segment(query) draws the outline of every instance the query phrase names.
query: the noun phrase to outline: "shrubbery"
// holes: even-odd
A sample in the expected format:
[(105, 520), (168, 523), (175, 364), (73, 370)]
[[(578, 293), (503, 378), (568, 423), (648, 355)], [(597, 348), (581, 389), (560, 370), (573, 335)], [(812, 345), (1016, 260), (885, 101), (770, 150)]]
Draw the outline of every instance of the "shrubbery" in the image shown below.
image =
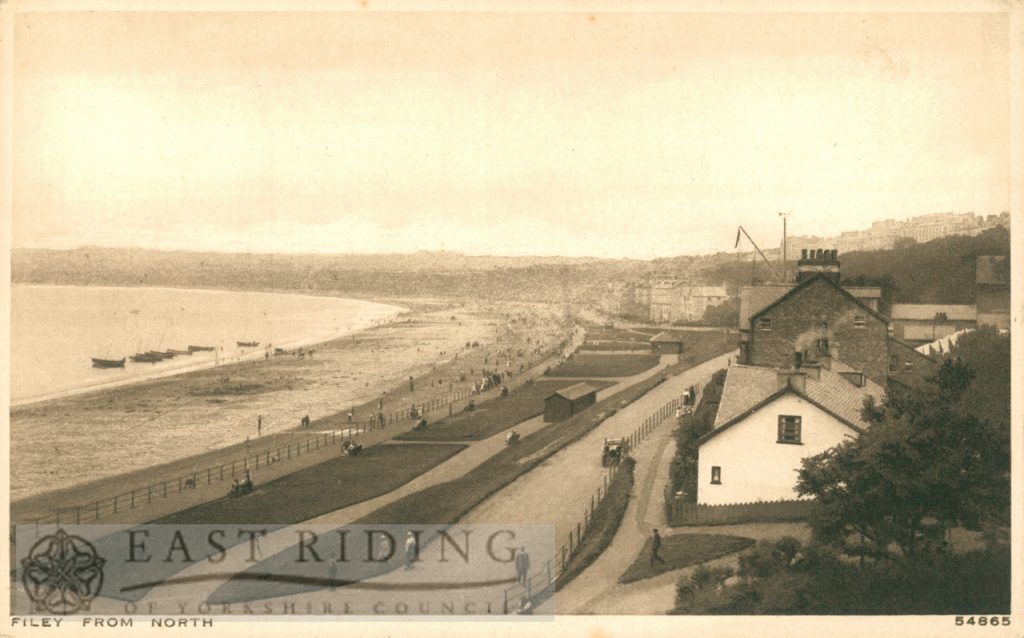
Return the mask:
[(783, 538), (775, 543), (761, 542), (740, 559), (737, 582), (724, 586), (733, 571), (729, 567), (709, 568), (703, 565), (677, 587), (677, 613), (696, 614), (1006, 614), (1010, 607), (1010, 546), (1001, 540), (989, 541), (985, 549), (962, 553), (942, 552), (925, 561), (913, 562), (889, 559), (861, 561), (846, 559), (822, 545), (801, 546), (797, 539)]
[(680, 418), (679, 426), (674, 434), (676, 441), (676, 453), (670, 467), (671, 484), (674, 492), (683, 492), (685, 501), (695, 502), (697, 491), (698, 440), (711, 431), (718, 408), (727, 371), (723, 369), (716, 372), (705, 387), (700, 401), (692, 415), (685, 415)]

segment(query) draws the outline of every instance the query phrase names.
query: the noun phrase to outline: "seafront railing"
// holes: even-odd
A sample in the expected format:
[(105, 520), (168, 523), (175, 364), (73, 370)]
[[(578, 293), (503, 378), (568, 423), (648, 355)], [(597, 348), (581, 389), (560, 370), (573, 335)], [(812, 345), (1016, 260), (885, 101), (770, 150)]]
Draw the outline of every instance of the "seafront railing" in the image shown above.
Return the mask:
[[(108, 520), (115, 515), (148, 506), (157, 501), (190, 492), (200, 487), (244, 477), (246, 471), (271, 468), (281, 463), (333, 447), (340, 454), (342, 442), (367, 433), (400, 423), (412, 423), (420, 415), (430, 414), (446, 409), (448, 415), (453, 414), (455, 404), (473, 398), (490, 398), (500, 392), (500, 387), (495, 386), (486, 391), (478, 391), (471, 388), (452, 390), (442, 396), (414, 403), (403, 409), (391, 411), (383, 415), (383, 419), (351, 421), (335, 421), (331, 431), (322, 431), (297, 442), (268, 449), (227, 462), (201, 468), (170, 478), (83, 504), (58, 508), (46, 515), (17, 522), (36, 526), (37, 530), (48, 525), (79, 524)], [(530, 371), (548, 364), (552, 359), (543, 357), (538, 361), (531, 362), (522, 373), (512, 377), (507, 384), (511, 389), (521, 385), (531, 378)], [(286, 432), (297, 435), (302, 433), (301, 429)], [(267, 433), (278, 436), (285, 432)]]

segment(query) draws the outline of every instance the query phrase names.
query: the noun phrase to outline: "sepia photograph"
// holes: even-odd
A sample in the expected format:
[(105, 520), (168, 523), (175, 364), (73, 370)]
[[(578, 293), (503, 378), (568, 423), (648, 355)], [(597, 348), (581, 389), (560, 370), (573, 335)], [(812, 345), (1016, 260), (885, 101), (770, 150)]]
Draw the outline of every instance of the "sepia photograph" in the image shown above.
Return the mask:
[(793, 3), (771, 9), (748, 2), (297, 2), (0, 1), (4, 330), (5, 469), (0, 477), (10, 538), (2, 636), (121, 634), (292, 635), (637, 635), (1021, 635), (1021, 414), (1012, 389), (1024, 383), (1010, 344), (1021, 337), (1020, 242), (1024, 7), (1017, 3)]

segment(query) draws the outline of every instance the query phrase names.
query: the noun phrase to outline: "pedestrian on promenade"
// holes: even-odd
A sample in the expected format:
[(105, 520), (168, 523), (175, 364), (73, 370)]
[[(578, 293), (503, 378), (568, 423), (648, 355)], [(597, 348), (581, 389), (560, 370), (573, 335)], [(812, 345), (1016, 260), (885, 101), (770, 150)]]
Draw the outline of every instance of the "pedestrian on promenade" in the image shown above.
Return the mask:
[(337, 560), (332, 556), (329, 561), (328, 566), (328, 577), (330, 582), (329, 587), (330, 591), (334, 591), (336, 588), (337, 564)]
[(410, 374), (409, 379), (409, 390), (410, 392), (414, 391), (414, 378)]
[(654, 529), (651, 544), (651, 556), (650, 563), (653, 568), (655, 561), (657, 561), (664, 564), (666, 561), (661, 557), (659, 553), (662, 543), (661, 538), (657, 529)]
[(528, 578), (530, 563), (530, 558), (524, 546), (521, 546), (515, 558), (515, 565), (517, 582), (522, 585), (526, 585)]
[(262, 423), (262, 415), (258, 415), (257, 423), (258, 427), (257, 434), (259, 436), (261, 435)]
[(409, 531), (405, 542), (405, 570), (413, 569), (415, 567), (414, 563), (417, 558), (418, 551), (416, 538), (411, 530)]

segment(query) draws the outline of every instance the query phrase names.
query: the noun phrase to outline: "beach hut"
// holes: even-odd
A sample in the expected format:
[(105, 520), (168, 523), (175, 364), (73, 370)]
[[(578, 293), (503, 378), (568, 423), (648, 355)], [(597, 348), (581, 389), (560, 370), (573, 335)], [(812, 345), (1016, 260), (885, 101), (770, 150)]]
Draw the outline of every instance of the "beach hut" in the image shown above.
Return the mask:
[(667, 332), (661, 332), (650, 339), (652, 354), (657, 355), (678, 355), (683, 353), (683, 341), (680, 335)]
[(585, 383), (578, 383), (560, 390), (545, 398), (544, 422), (550, 422), (563, 421), (582, 411), (595, 403), (597, 390)]

